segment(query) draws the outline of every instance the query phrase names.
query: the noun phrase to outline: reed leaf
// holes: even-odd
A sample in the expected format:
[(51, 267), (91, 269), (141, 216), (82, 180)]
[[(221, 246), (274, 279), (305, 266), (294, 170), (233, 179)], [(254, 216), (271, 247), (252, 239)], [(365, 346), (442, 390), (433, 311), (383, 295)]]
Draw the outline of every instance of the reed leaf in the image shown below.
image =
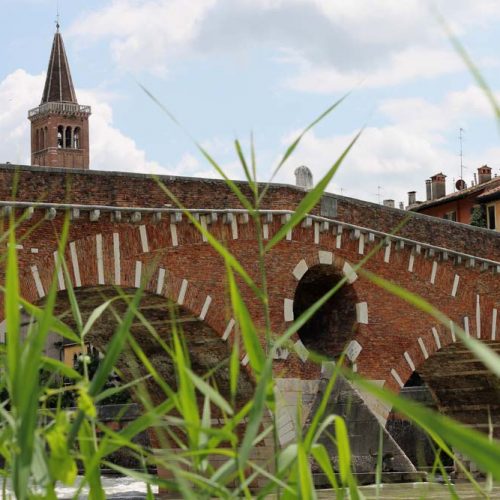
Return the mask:
[(264, 251), (268, 252), (286, 236), (287, 232), (292, 229), (304, 219), (307, 215), (317, 204), (336, 172), (351, 149), (355, 144), (359, 138), (363, 130), (362, 130), (355, 135), (347, 147), (336, 161), (313, 189), (306, 194), (294, 211), (290, 219), (284, 224), (280, 228), (267, 244)]

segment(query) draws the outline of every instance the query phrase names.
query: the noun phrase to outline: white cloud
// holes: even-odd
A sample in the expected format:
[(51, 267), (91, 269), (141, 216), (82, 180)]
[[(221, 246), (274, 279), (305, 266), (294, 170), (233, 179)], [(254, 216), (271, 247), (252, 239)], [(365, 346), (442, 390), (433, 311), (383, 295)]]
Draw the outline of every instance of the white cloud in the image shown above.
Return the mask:
[(0, 83), (0, 101), (2, 105), (0, 113), (0, 162), (23, 163), (30, 163), (30, 126), (27, 116), (28, 110), (38, 105), (39, 101), (33, 101), (33, 96), (41, 96), (43, 88), (44, 80), (42, 75), (32, 76), (20, 68), (6, 77)]
[[(432, 103), (422, 98), (412, 98), (386, 99), (379, 104), (379, 111), (393, 123), (397, 123), (400, 128), (422, 135), (426, 135), (430, 140), (435, 142), (441, 140), (441, 134), (452, 129), (458, 129), (458, 127), (466, 127), (470, 120), (481, 117), (494, 119), (494, 111), (484, 92), (478, 86), (471, 85), (465, 89), (448, 93), (440, 103)], [(497, 97), (500, 101), (500, 93)]]
[[(459, 161), (457, 151), (450, 151), (446, 135), (451, 130), (458, 130), (458, 126), (466, 126), (470, 120), (485, 117), (493, 129), (495, 121), (490, 119), (493, 115), (492, 109), (482, 91), (473, 85), (463, 90), (452, 92), (446, 95), (441, 102), (432, 103), (421, 98), (389, 99), (380, 103), (379, 110), (387, 124), (377, 127), (367, 127), (359, 140), (348, 155), (328, 189), (340, 194), (377, 201), (377, 186), (380, 186), (380, 199), (389, 198), (406, 203), (407, 191), (416, 190), (420, 199), (424, 197), (424, 180), (440, 170), (448, 174), (447, 185), (448, 193), (453, 189), (453, 184), (459, 174), (458, 169)], [(318, 136), (314, 131), (305, 136), (292, 160), (278, 178), (284, 182), (294, 183), (293, 170), (297, 165), (304, 164), (310, 167), (317, 182), (340, 155), (356, 132), (350, 134)], [(476, 167), (485, 163), (496, 169), (495, 159), (499, 157), (498, 148), (491, 148), (480, 153), (470, 152), (468, 160), (469, 168), (466, 172), (466, 177), (472, 177)], [(282, 144), (287, 145), (295, 138), (298, 131), (287, 135)]]
[[(322, 0), (113, 0), (98, 10), (79, 19), (68, 32), (84, 43), (104, 39), (109, 40), (113, 57), (120, 68), (136, 71), (166, 72), (171, 62), (180, 57), (213, 54), (235, 54), (240, 58), (254, 47), (264, 47), (276, 56), (279, 52), (293, 56), (280, 59), (292, 64), (299, 72), (287, 82), (295, 89), (317, 92), (329, 92), (351, 88), (362, 80), (374, 87), (393, 85), (421, 78), (429, 78), (463, 69), (463, 65), (448, 47), (442, 29), (423, 0), (353, 0), (338, 2), (327, 2)], [(436, 0), (437, 6), (456, 32), (464, 34), (469, 30), (489, 28), (500, 15), (496, 0)]]
[(463, 69), (463, 64), (453, 51), (418, 47), (411, 47), (400, 52), (391, 55), (386, 63), (379, 68), (371, 71), (362, 68), (356, 71), (340, 71), (333, 67), (325, 67), (313, 65), (303, 60), (298, 59), (300, 69), (299, 74), (289, 79), (286, 84), (294, 89), (303, 91), (325, 93), (350, 90), (360, 84), (364, 87), (377, 87), (392, 86), (418, 79), (432, 78), (440, 75), (452, 73)]
[[(90, 136), (91, 168), (95, 170), (104, 170), (194, 176), (215, 177), (215, 172), (191, 154), (183, 154), (178, 162), (162, 166), (157, 162), (149, 160), (145, 152), (137, 146), (134, 140), (122, 133), (113, 123), (113, 112), (109, 103), (104, 100), (110, 98), (109, 94), (104, 94), (100, 91), (76, 89), (80, 101), (92, 106), (92, 115), (90, 119)], [(37, 106), (39, 101), (33, 101), (33, 96), (41, 96), (45, 75), (31, 75), (20, 68), (6, 77), (0, 83), (0, 100), (2, 107), (0, 114), (0, 162), (7, 162), (23, 164), (30, 164), (30, 124), (27, 118), (27, 110)]]
[[(449, 164), (453, 158), (447, 150), (429, 142), (427, 138), (422, 137), (394, 126), (366, 128), (358, 141), (349, 153), (329, 187), (329, 191), (352, 197), (377, 201), (377, 185), (381, 186), (380, 197), (406, 202), (406, 193), (413, 189), (422, 190), (425, 178), (427, 178), (443, 165)], [(355, 135), (318, 136), (314, 131), (305, 136), (292, 160), (278, 178), (284, 182), (294, 183), (293, 171), (297, 165), (304, 164), (312, 170), (316, 183), (334, 163)], [(295, 134), (291, 134), (284, 143), (288, 143)]]
[(70, 28), (69, 34), (78, 37), (82, 40), (112, 37), (111, 48), (114, 59), (120, 66), (130, 70), (145, 68), (158, 73), (163, 73), (166, 69), (165, 59), (179, 55), (186, 45), (190, 44), (196, 35), (200, 22), (216, 0), (171, 0), (167, 1), (155, 0), (142, 2), (135, 0), (113, 0), (101, 9), (86, 16)]

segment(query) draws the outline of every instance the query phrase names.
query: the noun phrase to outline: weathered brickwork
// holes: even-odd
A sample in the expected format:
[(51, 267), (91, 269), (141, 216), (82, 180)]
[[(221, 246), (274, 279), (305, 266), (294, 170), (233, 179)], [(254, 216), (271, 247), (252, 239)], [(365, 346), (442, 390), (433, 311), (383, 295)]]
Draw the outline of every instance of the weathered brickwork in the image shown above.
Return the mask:
[[(390, 232), (407, 217), (407, 213), (352, 199), (335, 196), (337, 209), (336, 222), (325, 225), (321, 219), (312, 219), (299, 226), (270, 252), (266, 260), (272, 328), (279, 335), (294, 318), (294, 305), (300, 280), (323, 273), (346, 277), (353, 292), (346, 295), (346, 317), (352, 318), (348, 332), (341, 332), (351, 365), (361, 374), (398, 392), (414, 371), (419, 371), (434, 354), (456, 344), (456, 334), (375, 285), (351, 268), (376, 248), (364, 268), (425, 298), (475, 337), (495, 344), (499, 335), (498, 312), (500, 305), (500, 289), (496, 265), (451, 255), (453, 250), (478, 258), (500, 261), (500, 234), (413, 214), (399, 234), (419, 244), (409, 244), (395, 238), (386, 241), (377, 231)], [(12, 194), (16, 171), (14, 167), (0, 167), (0, 200), (101, 205), (99, 216), (83, 208), (71, 224), (69, 242), (65, 257), (74, 285), (84, 287), (118, 284), (132, 289), (145, 279), (148, 292), (166, 296), (206, 323), (226, 342), (232, 343), (234, 324), (228, 302), (224, 262), (187, 220), (174, 220), (164, 212), (160, 220), (153, 213), (141, 212), (140, 220), (131, 212), (124, 212), (119, 223), (111, 207), (163, 208), (172, 202), (154, 180), (145, 176), (98, 172), (73, 172), (22, 167), (17, 170), (17, 192)], [(233, 212), (234, 222), (219, 213), (215, 221), (209, 214), (210, 209), (237, 209), (241, 206), (221, 181), (163, 177), (162, 181), (186, 208), (199, 210), (200, 219), (218, 240), (222, 241), (257, 281), (258, 272), (255, 226), (242, 214)], [(34, 210), (32, 217), (21, 225), (18, 232), (23, 296), (34, 302), (41, 300), (52, 279), (57, 237), (65, 214), (59, 209), (49, 221), (45, 206)], [(308, 359), (307, 341), (298, 332), (275, 362), (275, 374), (278, 379), (319, 381), (325, 368)], [(304, 191), (290, 186), (272, 185), (263, 205), (265, 209), (292, 210), (304, 196)], [(262, 307), (247, 287), (242, 285), (242, 293), (257, 324), (262, 324)], [(272, 237), (283, 224), (283, 216), (268, 214), (263, 222), (267, 237)], [(372, 410), (385, 420), (390, 410), (371, 401)], [(324, 331), (325, 349), (331, 344), (335, 331)], [(499, 412), (498, 397), (491, 391), (491, 408)], [(283, 419), (283, 436), (290, 435), (290, 421)], [(447, 249), (451, 254), (431, 248), (430, 244)], [(245, 367), (249, 358), (241, 352), (242, 363)], [(285, 394), (282, 399), (289, 402), (291, 396)], [(319, 206), (312, 214), (320, 215)], [(283, 381), (280, 387), (291, 386)]]

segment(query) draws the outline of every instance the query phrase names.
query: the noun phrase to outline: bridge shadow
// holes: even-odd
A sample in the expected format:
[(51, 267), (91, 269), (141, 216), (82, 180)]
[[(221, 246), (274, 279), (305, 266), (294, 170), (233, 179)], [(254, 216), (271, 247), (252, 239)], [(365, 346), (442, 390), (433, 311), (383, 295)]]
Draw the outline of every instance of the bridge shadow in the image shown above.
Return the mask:
[[(400, 392), (402, 396), (415, 400), (456, 420), (465, 425), (498, 438), (500, 434), (500, 383), (493, 373), (474, 357), (462, 343), (458, 342), (444, 347), (433, 354), (421, 364), (408, 380)], [(406, 417), (392, 410), (388, 417), (386, 428), (417, 468), (429, 468), (433, 465), (435, 456), (428, 436)], [(494, 351), (500, 352), (500, 341), (485, 341)], [(453, 466), (451, 459), (442, 455), (444, 466)], [(475, 466), (465, 459), (465, 465), (474, 472)]]
[[(164, 297), (145, 291), (136, 315), (130, 329), (131, 334), (159, 375), (173, 390), (177, 390), (177, 368), (172, 356), (160, 345), (158, 338), (162, 340), (168, 348), (172, 348), (172, 332), (174, 327), (181, 337), (193, 371), (202, 378), (210, 373), (209, 379), (225, 398), (230, 398), (230, 379), (229, 370), (230, 344), (222, 339), (219, 334), (204, 321), (185, 308)], [(75, 295), (84, 325), (94, 310), (108, 300), (115, 299), (93, 325), (85, 340), (105, 355), (107, 346), (127, 308), (127, 301), (131, 299), (136, 290), (131, 288), (126, 288), (119, 291), (113, 286), (95, 286), (75, 289)], [(118, 367), (124, 375), (124, 382), (128, 382), (148, 374), (144, 366), (129, 347), (120, 356)], [(67, 291), (60, 291), (57, 296), (55, 315), (65, 323), (76, 331), (76, 322), (72, 312), (69, 297)], [(240, 370), (236, 400), (241, 406), (253, 396), (254, 384), (245, 370)], [(65, 360), (65, 350), (71, 350), (74, 345), (52, 333), (47, 349), (53, 351), (59, 348), (59, 358)], [(163, 401), (167, 395), (154, 383), (150, 381), (147, 386), (152, 400), (156, 403)]]

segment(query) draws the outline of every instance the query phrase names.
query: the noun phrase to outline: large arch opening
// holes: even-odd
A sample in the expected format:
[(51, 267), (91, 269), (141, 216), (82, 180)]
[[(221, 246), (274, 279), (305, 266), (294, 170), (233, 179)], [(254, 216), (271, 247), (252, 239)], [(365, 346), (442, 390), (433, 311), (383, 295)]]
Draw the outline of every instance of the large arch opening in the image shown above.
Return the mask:
[[(456, 420), (465, 425), (485, 433), (491, 432), (497, 439), (500, 435), (500, 380), (493, 374), (461, 343), (457, 342), (440, 349), (423, 362), (412, 375), (401, 390), (401, 395), (417, 401)], [(406, 417), (392, 410), (388, 418), (386, 428), (417, 468), (424, 470), (432, 466), (435, 458), (430, 440), (426, 434)], [(493, 349), (500, 354), (500, 342), (484, 341)], [(452, 460), (442, 454), (441, 457), (445, 466), (452, 470), (453, 466)]]
[[(145, 321), (167, 345), (171, 345), (173, 327), (180, 331), (189, 354), (192, 370), (201, 377), (211, 374), (210, 379), (222, 394), (229, 399), (230, 388), (229, 360), (231, 352), (229, 343), (221, 339), (219, 334), (206, 323), (184, 308), (177, 305), (168, 299), (145, 291), (138, 312), (145, 319), (142, 323), (138, 316), (134, 320), (131, 329), (131, 334), (160, 375), (175, 391), (177, 385), (175, 362), (161, 346), (144, 323)], [(126, 301), (120, 298), (115, 301), (94, 324), (91, 330), (86, 337), (87, 342), (105, 355), (107, 345), (111, 339), (118, 325), (118, 317), (122, 317), (128, 307)], [(119, 294), (114, 287), (100, 286), (76, 289), (75, 293), (83, 321), (86, 322), (92, 312), (100, 305)], [(47, 344), (48, 355), (57, 356), (62, 360), (72, 360), (79, 347), (53, 334)], [(143, 366), (137, 360), (130, 349), (126, 349), (120, 357), (118, 367), (123, 373), (127, 381), (146, 374)], [(76, 324), (72, 315), (70, 303), (67, 291), (58, 292), (55, 314), (64, 322), (75, 329)], [(253, 382), (245, 371), (241, 370), (238, 383), (237, 403), (244, 404), (253, 396)], [(153, 400), (159, 402), (166, 397), (156, 384), (150, 384), (149, 388)], [(130, 298), (137, 290), (125, 289), (121, 291)]]
[[(320, 354), (334, 358), (340, 355), (355, 331), (357, 323), (356, 310), (357, 296), (354, 287), (346, 282), (298, 332), (300, 339), (307, 348)], [(340, 272), (332, 266), (326, 265), (317, 265), (308, 270), (301, 279), (296, 289), (294, 301), (294, 314), (296, 318), (305, 311), (315, 302), (335, 286), (343, 277)]]
[[(176, 362), (154, 337), (159, 336), (168, 346), (172, 346), (173, 328), (181, 333), (193, 372), (216, 388), (221, 395), (231, 402), (230, 385), (230, 366), (231, 344), (221, 339), (219, 333), (184, 307), (179, 306), (167, 298), (145, 291), (130, 329), (131, 335), (138, 344), (163, 381), (174, 391), (178, 390)], [(55, 334), (50, 334), (46, 346), (47, 354), (73, 364), (96, 348), (105, 358), (107, 346), (115, 331), (120, 318), (126, 313), (128, 303), (112, 285), (77, 288), (75, 294), (84, 325), (95, 309), (108, 300), (116, 298), (108, 309), (96, 321), (85, 338), (86, 345), (83, 351), (80, 344), (74, 344)], [(115, 429), (124, 427), (144, 413), (145, 389), (152, 403), (157, 405), (166, 400), (167, 396), (160, 386), (151, 378), (136, 391), (131, 390), (131, 399), (124, 403), (116, 403), (97, 406), (99, 421)], [(180, 417), (174, 406), (165, 417), (172, 417), (166, 431), (163, 422), (153, 423), (151, 427), (133, 439), (146, 448), (169, 448), (174, 454), (179, 448), (179, 443), (186, 439), (186, 427), (182, 424), (176, 425), (175, 420)], [(148, 374), (143, 364), (128, 346), (121, 353), (117, 366), (122, 375), (122, 383), (130, 382)], [(240, 369), (234, 405), (239, 410), (254, 396), (254, 382), (245, 370)], [(57, 297), (54, 313), (63, 322), (75, 330), (76, 324), (71, 308), (70, 300), (66, 291), (59, 291)], [(119, 448), (110, 460), (119, 465), (135, 468), (142, 466), (128, 449)], [(212, 427), (223, 425), (223, 416), (219, 407), (211, 403), (210, 412)], [(205, 397), (196, 390), (197, 403), (200, 413), (204, 410)], [(130, 300), (137, 290), (133, 288), (125, 288), (120, 291)], [(241, 422), (237, 427), (243, 434), (245, 422)], [(155, 332), (155, 336), (150, 332), (151, 327)], [(216, 456), (213, 464), (218, 464)]]

